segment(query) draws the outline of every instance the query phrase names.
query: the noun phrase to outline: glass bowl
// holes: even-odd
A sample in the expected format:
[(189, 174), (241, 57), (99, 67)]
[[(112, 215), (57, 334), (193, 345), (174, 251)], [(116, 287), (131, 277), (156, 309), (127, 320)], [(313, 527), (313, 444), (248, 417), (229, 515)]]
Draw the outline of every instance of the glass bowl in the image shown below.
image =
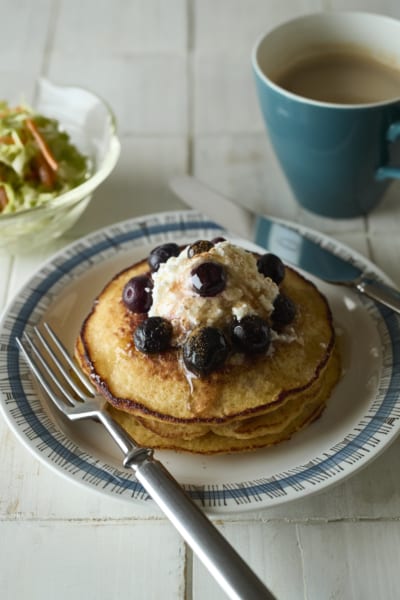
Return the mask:
[(0, 215), (0, 250), (10, 253), (20, 253), (45, 244), (61, 235), (67, 230), (72, 227), (89, 204), (93, 192), (106, 178), (116, 165), (120, 152), (120, 144), (116, 134), (116, 122), (113, 112), (103, 100), (94, 94), (84, 89), (70, 86), (60, 86), (42, 78), (38, 83), (38, 99), (35, 105), (35, 110), (46, 117), (55, 118), (59, 123), (61, 128), (69, 134), (71, 142), (84, 154), (89, 158), (91, 176), (80, 185), (53, 199), (48, 204), (9, 214)]

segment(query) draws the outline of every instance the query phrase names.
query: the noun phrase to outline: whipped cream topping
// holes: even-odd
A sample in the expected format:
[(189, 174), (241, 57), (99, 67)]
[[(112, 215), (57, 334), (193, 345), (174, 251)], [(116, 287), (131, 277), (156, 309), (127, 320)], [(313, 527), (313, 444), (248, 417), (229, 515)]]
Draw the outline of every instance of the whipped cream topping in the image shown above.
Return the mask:
[[(177, 257), (170, 257), (167, 262), (161, 264), (157, 272), (153, 273), (154, 286), (152, 291), (153, 301), (148, 316), (161, 316), (173, 323), (173, 344), (182, 344), (193, 329), (206, 326), (223, 327), (228, 326), (233, 317), (240, 319), (249, 314), (255, 314), (265, 319), (269, 317), (273, 310), (273, 303), (279, 292), (278, 286), (269, 278), (258, 272), (256, 259), (253, 254), (227, 241), (216, 244), (208, 251), (188, 258), (186, 247)], [(205, 261), (212, 261), (223, 265), (227, 276), (225, 289), (215, 296), (202, 297), (192, 288), (191, 272), (198, 264)]]

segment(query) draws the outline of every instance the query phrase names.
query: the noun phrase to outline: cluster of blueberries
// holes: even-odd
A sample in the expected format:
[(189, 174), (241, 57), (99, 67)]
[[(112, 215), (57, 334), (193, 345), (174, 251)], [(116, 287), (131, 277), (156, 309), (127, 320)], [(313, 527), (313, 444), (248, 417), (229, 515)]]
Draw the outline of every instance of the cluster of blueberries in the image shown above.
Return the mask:
[[(182, 355), (185, 366), (197, 375), (206, 375), (222, 366), (231, 352), (236, 351), (251, 355), (262, 353), (268, 349), (271, 341), (271, 330), (269, 324), (257, 315), (247, 315), (239, 320), (234, 317), (227, 331), (211, 326), (200, 327), (191, 332), (182, 347)], [(166, 262), (171, 256), (178, 256), (181, 249), (176, 243), (165, 243), (153, 249), (148, 258), (150, 272), (130, 279), (125, 285), (122, 298), (126, 307), (134, 313), (147, 314), (152, 304), (153, 273), (159, 269), (160, 264)], [(167, 319), (156, 316), (145, 318), (136, 328), (134, 334), (135, 347), (140, 351), (147, 354), (159, 353), (171, 347), (172, 325)], [(191, 272), (191, 284), (194, 291), (203, 297), (213, 297), (222, 292), (226, 285), (226, 271), (223, 265), (211, 260), (205, 260), (194, 266)], [(274, 309), (271, 316), (271, 326), (278, 331), (293, 321), (296, 311), (294, 303), (286, 296), (281, 293), (274, 300)], [(270, 252), (259, 257), (257, 261), (258, 271), (279, 285), (284, 278), (285, 268), (280, 258)], [(226, 239), (219, 237), (210, 241), (199, 240), (190, 245), (187, 250), (187, 257), (191, 258), (210, 249), (216, 244)]]

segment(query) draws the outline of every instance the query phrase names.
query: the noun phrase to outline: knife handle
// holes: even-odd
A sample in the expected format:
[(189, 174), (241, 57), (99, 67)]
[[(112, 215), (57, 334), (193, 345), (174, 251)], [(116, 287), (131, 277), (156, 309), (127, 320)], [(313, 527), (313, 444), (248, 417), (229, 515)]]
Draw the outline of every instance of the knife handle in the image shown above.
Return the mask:
[(161, 463), (150, 455), (140, 462), (125, 460), (123, 464), (133, 469), (138, 480), (169, 519), (205, 566), (230, 598), (236, 600), (276, 600), (272, 594), (200, 509)]
[(382, 283), (376, 281), (372, 279), (362, 277), (354, 283), (358, 291), (366, 295), (376, 301), (386, 306), (398, 314), (400, 314), (400, 292), (394, 288)]

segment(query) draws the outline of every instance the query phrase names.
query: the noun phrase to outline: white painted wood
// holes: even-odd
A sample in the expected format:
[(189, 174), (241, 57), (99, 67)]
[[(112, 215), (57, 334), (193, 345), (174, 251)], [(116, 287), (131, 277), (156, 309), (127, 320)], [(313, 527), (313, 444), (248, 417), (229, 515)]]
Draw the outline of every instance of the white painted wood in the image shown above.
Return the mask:
[(48, 32), (52, 26), (55, 7), (55, 3), (50, 0), (39, 0), (33, 3), (28, 0), (21, 0), (17, 3), (6, 0), (1, 0), (0, 5), (2, 28), (2, 33), (0, 43), (0, 98), (13, 102), (26, 101), (31, 101), (35, 80), (42, 70)]
[(400, 532), (400, 524), (396, 522), (365, 522), (353, 523), (345, 523), (298, 526), (299, 542), (304, 564), (304, 577), (307, 600), (350, 598), (355, 600), (381, 598), (388, 600), (397, 600), (399, 596)]
[(195, 138), (193, 155), (194, 173), (197, 178), (244, 206), (261, 213), (297, 221), (299, 210), (270, 145), (264, 134), (255, 134), (219, 135), (200, 135)]
[(20, 520), (29, 519), (52, 520), (57, 519), (93, 521), (114, 519), (119, 520), (124, 519), (165, 520), (158, 508), (152, 502), (145, 505), (124, 501), (114, 497), (109, 497), (66, 479), (44, 465), (23, 446), (9, 429), (3, 419), (0, 419), (0, 477), (1, 481), (0, 508), (0, 520)]
[(369, 239), (373, 259), (397, 285), (400, 289), (400, 270), (399, 266), (400, 248), (400, 241), (399, 237), (400, 227), (400, 222), (398, 231), (390, 231), (386, 236), (383, 232), (380, 236), (372, 234)]
[(6, 303), (7, 297), (7, 292), (9, 281), (11, 276), (12, 262), (12, 258), (5, 253), (0, 255), (0, 276), (2, 284), (0, 288), (0, 313), (1, 313)]
[(301, 215), (298, 221), (307, 226), (320, 231), (324, 233), (333, 235), (338, 237), (345, 232), (351, 232), (355, 233), (360, 231), (364, 231), (365, 227), (365, 220), (361, 217), (347, 220), (339, 219), (334, 219), (323, 217), (305, 210), (306, 209), (301, 209)]
[[(244, 557), (255, 572), (279, 600), (296, 600), (303, 597), (302, 559), (296, 536), (296, 525), (281, 523), (236, 523), (235, 525), (227, 524), (220, 526), (221, 531), (234, 547)], [(199, 561), (195, 558), (193, 568), (193, 583), (194, 587), (193, 600), (202, 600), (209, 597), (215, 600), (221, 600), (226, 597), (220, 590)]]
[[(61, 600), (81, 599), (94, 600), (108, 600), (112, 598), (133, 598), (137, 600), (158, 600), (162, 598), (184, 599), (184, 546), (170, 524), (148, 523), (102, 523), (90, 524), (78, 521), (35, 522), (0, 522), (1, 535), (0, 558), (2, 567), (0, 571), (0, 587), (3, 600), (57, 598)], [(10, 552), (10, 547), (16, 551)]]
[(127, 219), (159, 211), (174, 210), (185, 208), (181, 201), (176, 198), (168, 188), (168, 181), (175, 174), (185, 172), (188, 158), (188, 145), (186, 139), (182, 137), (141, 137), (134, 136), (121, 138), (122, 148), (120, 160), (110, 178), (96, 191), (90, 204), (77, 225), (72, 231), (68, 232), (66, 237), (77, 237), (91, 232), (101, 227)]
[(123, 58), (132, 54), (159, 54), (185, 51), (187, 42), (187, 4), (185, 0), (170, 0), (166, 3), (162, 0), (115, 0), (111, 3), (106, 0), (86, 0), (82, 3), (78, 0), (61, 0), (57, 16), (57, 28), (53, 47), (55, 52), (80, 58), (84, 55), (93, 57), (115, 55)]
[(264, 32), (268, 31), (282, 22), (309, 12), (319, 11), (321, 4), (319, 0), (292, 0), (284, 2), (277, 0), (262, 1), (258, 0), (220, 0), (216, 2), (212, 0), (194, 0), (195, 28), (195, 34), (196, 50), (203, 53), (233, 53), (239, 50), (248, 55), (256, 39)]
[[(400, 286), (400, 229), (399, 182), (391, 185), (382, 202), (367, 219), (339, 220), (324, 219), (301, 210), (294, 199), (271, 148), (258, 107), (250, 63), (250, 50), (259, 32), (291, 17), (315, 10), (362, 9), (400, 17), (398, 0), (290, 0), (281, 3), (276, 0), (133, 0), (129, 2), (42, 0), (36, 2), (0, 0), (2, 23), (0, 71), (0, 98), (34, 100), (34, 82), (41, 73), (61, 83), (77, 83), (93, 89), (109, 101), (117, 116), (122, 145), (121, 159), (111, 177), (97, 190), (87, 211), (74, 228), (48, 247), (14, 257), (0, 254), (0, 311), (48, 257), (72, 241), (101, 227), (135, 216), (185, 207), (167, 188), (171, 175), (191, 171), (200, 179), (241, 203), (261, 212), (298, 221), (338, 238), (375, 262)], [(6, 600), (69, 598), (108, 599), (128, 596), (136, 600), (224, 598), (220, 590), (198, 560), (186, 563), (184, 544), (153, 503), (144, 506), (107, 497), (65, 480), (32, 457), (0, 418), (0, 596)], [(399, 598), (400, 496), (398, 461), (400, 440), (396, 440), (382, 455), (355, 476), (321, 494), (269, 509), (217, 519), (216, 524), (277, 595), (278, 600), (304, 598), (308, 600)], [(66, 567), (73, 568), (73, 579), (66, 580)]]
[(400, 181), (393, 181), (390, 185), (381, 204), (374, 209), (369, 218), (369, 229), (372, 234), (379, 233), (384, 237), (390, 234), (395, 240), (400, 229)]
[(116, 116), (120, 133), (169, 135), (187, 133), (187, 67), (185, 58), (180, 55), (155, 55), (151, 54), (116, 57), (112, 55), (85, 58), (85, 70), (82, 70), (82, 58), (56, 53), (50, 56), (48, 69), (46, 74), (50, 80), (58, 81), (59, 73), (63, 73), (63, 81), (67, 84), (83, 86), (107, 99)]
[(256, 96), (254, 82), (248, 55), (240, 53), (221, 54), (194, 55), (194, 85), (193, 89), (194, 101), (194, 130), (196, 134), (213, 134), (247, 132), (257, 132), (263, 129), (263, 123)]
[(322, 0), (321, 4), (323, 9), (328, 10), (353, 10), (369, 12), (375, 12), (397, 18), (400, 18), (400, 8), (397, 0), (383, 0), (379, 2), (375, 0)]

